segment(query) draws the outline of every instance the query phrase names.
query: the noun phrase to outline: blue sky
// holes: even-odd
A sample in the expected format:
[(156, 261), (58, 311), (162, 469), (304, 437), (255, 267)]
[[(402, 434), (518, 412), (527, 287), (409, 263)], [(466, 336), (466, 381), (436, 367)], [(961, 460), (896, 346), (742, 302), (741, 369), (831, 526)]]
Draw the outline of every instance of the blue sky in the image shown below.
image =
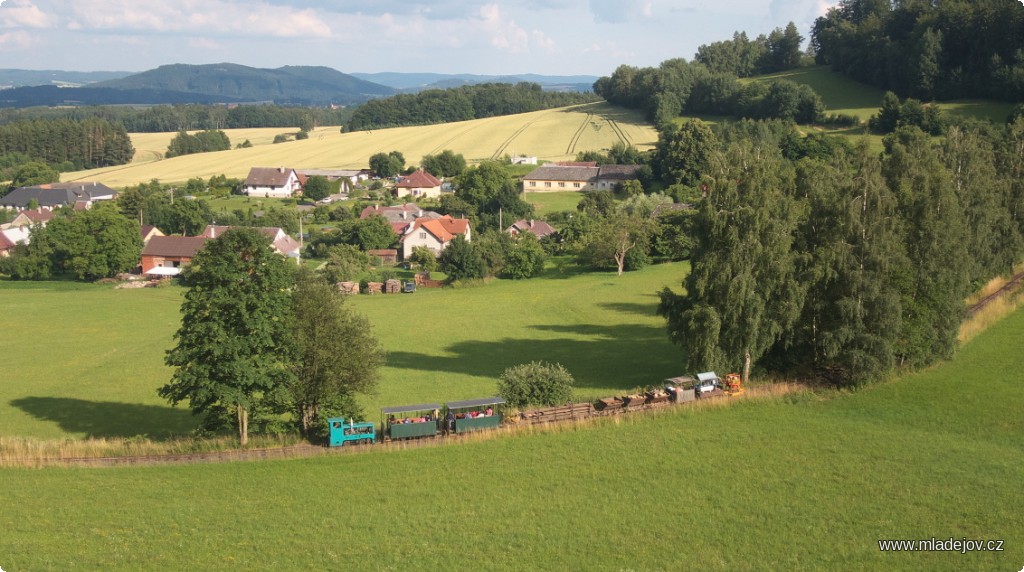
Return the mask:
[(730, 37), (738, 29), (753, 36), (794, 21), (806, 37), (814, 18), (836, 2), (817, 0), (312, 0), (3, 0), (0, 4), (0, 68), (141, 71), (163, 64), (230, 62), (259, 67), (290, 65), (324, 65), (346, 72), (420, 72), (502, 74), (526, 73), (607, 75), (619, 64), (651, 66), (671, 57), (692, 58), (698, 45)]

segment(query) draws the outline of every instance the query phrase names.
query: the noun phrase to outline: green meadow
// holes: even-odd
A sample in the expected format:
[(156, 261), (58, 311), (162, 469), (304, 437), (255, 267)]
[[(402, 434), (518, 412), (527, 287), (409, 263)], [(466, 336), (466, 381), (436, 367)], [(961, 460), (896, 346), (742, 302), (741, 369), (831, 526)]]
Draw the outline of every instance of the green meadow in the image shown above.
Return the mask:
[[(799, 394), (759, 400), (739, 400), (727, 407), (679, 409), (588, 424), (422, 448), (381, 450), (304, 460), (112, 469), (3, 469), (4, 509), (0, 514), (0, 560), (8, 570), (93, 569), (309, 569), (426, 570), (455, 567), (494, 570), (1017, 570), (1024, 561), (1024, 519), (1019, 488), (1024, 479), (1024, 389), (1019, 372), (1024, 370), (1024, 312), (1017, 311), (974, 339), (951, 362), (853, 393)], [(879, 552), (878, 539), (950, 539), (1004, 540), (1002, 552)], [(653, 347), (643, 353), (647, 361), (663, 351)], [(601, 360), (601, 351), (590, 351), (588, 359)]]
[[(656, 292), (665, 286), (678, 286), (689, 267), (684, 264), (658, 265), (617, 278), (613, 273), (580, 273), (574, 265), (551, 264), (544, 278), (522, 281), (496, 280), (478, 287), (433, 290), (420, 288), (415, 294), (352, 297), (348, 303), (367, 316), (389, 354), (378, 393), (363, 400), (369, 419), (377, 420), (380, 406), (453, 400), (494, 395), (497, 377), (509, 366), (534, 360), (563, 363), (576, 377), (579, 396), (587, 398), (607, 396), (678, 374), (679, 350), (667, 341), (662, 320), (655, 315)], [(162, 363), (180, 323), (179, 309), (184, 290), (178, 287), (118, 291), (109, 286), (52, 282), (35, 284), (1, 281), (0, 310), (14, 332), (5, 344), (4, 375), (0, 380), (0, 436), (24, 436), (41, 438), (149, 436), (156, 439), (189, 432), (197, 422), (185, 408), (172, 408), (156, 395), (156, 389), (168, 381), (172, 371)]]

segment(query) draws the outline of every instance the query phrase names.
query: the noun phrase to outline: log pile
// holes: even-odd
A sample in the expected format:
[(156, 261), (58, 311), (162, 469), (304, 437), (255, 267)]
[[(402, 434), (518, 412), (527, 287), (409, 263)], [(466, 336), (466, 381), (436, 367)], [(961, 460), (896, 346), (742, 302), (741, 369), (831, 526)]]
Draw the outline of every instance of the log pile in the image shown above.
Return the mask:
[(359, 294), (359, 284), (355, 282), (346, 281), (348, 282), (338, 282), (337, 286), (340, 292), (344, 294), (349, 295)]
[(396, 294), (401, 293), (402, 289), (402, 285), (400, 281), (396, 279), (388, 279), (384, 284), (384, 292), (388, 294)]
[(383, 283), (379, 282), (367, 282), (366, 293), (369, 294), (379, 294), (383, 292)]

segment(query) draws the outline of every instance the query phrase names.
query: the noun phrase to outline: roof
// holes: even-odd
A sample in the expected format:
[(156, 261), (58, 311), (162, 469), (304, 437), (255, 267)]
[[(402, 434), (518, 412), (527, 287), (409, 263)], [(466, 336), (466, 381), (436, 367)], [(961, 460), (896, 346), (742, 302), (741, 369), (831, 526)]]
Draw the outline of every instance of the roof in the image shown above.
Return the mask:
[(556, 165), (544, 165), (532, 171), (523, 178), (527, 180), (567, 181), (578, 182), (587, 182), (597, 177), (600, 170), (596, 167), (562, 166)]
[(100, 183), (92, 182), (76, 182), (72, 183), (53, 183), (28, 187), (21, 187), (13, 190), (0, 199), (0, 206), (19, 208), (26, 208), (33, 199), (37, 201), (40, 207), (50, 208), (74, 204), (79, 201), (89, 201), (101, 198), (109, 198), (117, 195), (116, 191)]
[(19, 213), (24, 216), (34, 223), (44, 223), (49, 221), (54, 217), (53, 211), (41, 209), (36, 209), (32, 210), (26, 210)]
[(343, 177), (354, 177), (364, 173), (360, 170), (342, 169), (297, 169), (296, 172), (301, 175), (310, 176), (321, 176), (330, 179), (335, 179)]
[(228, 230), (235, 228), (253, 228), (271, 240), (273, 248), (280, 254), (291, 257), (297, 257), (300, 249), (300, 243), (286, 233), (279, 227), (243, 227), (216, 225), (208, 225), (201, 234), (205, 237), (210, 238), (217, 238), (223, 234)]
[(146, 245), (142, 252), (142, 256), (157, 256), (170, 257), (191, 258), (195, 256), (197, 252), (203, 248), (209, 239), (205, 236), (195, 237), (167, 236), (154, 236)]
[(556, 166), (577, 167), (597, 167), (597, 161), (585, 161), (581, 162), (575, 161), (564, 161), (560, 162), (555, 163)]
[(6, 251), (13, 248), (17, 245), (7, 237), (5, 233), (0, 232), (0, 251)]
[(402, 177), (396, 185), (399, 188), (427, 188), (438, 187), (441, 185), (441, 181), (429, 173), (422, 170), (417, 170), (409, 175)]
[(3, 236), (12, 246), (21, 243), (29, 244), (30, 238), (30, 234), (31, 232), (28, 227), (11, 227), (6, 229), (0, 230), (0, 236)]
[(505, 400), (499, 397), (490, 397), (486, 398), (482, 398), (460, 401), (451, 401), (447, 402), (447, 409), (459, 409), (484, 406), (489, 405), (497, 405), (506, 404)]
[(697, 376), (698, 381), (703, 382), (714, 380), (720, 380), (720, 379), (715, 372), (704, 372), (702, 373), (698, 373)]
[(293, 171), (292, 169), (281, 167), (275, 168), (252, 167), (244, 183), (247, 186), (274, 187), (282, 187), (286, 186)]
[(441, 409), (441, 405), (436, 403), (425, 403), (423, 404), (409, 405), (403, 406), (383, 407), (381, 410), (383, 414), (391, 414), (412, 412), (419, 411), (437, 410)]
[(557, 231), (545, 221), (541, 220), (529, 220), (523, 219), (515, 222), (505, 231), (510, 233), (513, 229), (519, 232), (530, 232), (540, 238), (556, 233)]
[(469, 223), (468, 219), (454, 219), (449, 214), (436, 219), (417, 219), (412, 231), (421, 228), (429, 232), (437, 238), (440, 242), (445, 243), (451, 240), (457, 235), (465, 235), (469, 230)]
[(144, 239), (148, 236), (155, 231), (160, 234), (163, 234), (155, 226), (151, 225), (144, 225), (140, 227), (140, 236)]
[(163, 276), (178, 276), (181, 272), (181, 268), (175, 267), (162, 267), (158, 266), (151, 269), (145, 273), (146, 275)]
[(637, 172), (641, 166), (639, 165), (604, 165), (599, 168), (598, 177), (604, 179), (628, 180), (637, 178)]
[(394, 206), (384, 206), (374, 205), (365, 207), (360, 214), (360, 219), (366, 219), (372, 216), (382, 216), (390, 222), (410, 222), (418, 218), (440, 218), (442, 215), (432, 211), (426, 211), (420, 206), (413, 203), (405, 203), (405, 204)]

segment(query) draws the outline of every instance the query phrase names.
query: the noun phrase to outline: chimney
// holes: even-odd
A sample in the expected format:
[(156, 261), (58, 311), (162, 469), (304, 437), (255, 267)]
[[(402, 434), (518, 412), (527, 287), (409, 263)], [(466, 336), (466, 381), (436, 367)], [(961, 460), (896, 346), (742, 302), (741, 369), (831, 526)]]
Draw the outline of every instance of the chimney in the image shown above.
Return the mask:
[(279, 167), (279, 173), (283, 174), (285, 171), (286, 170), (282, 167)]
[(407, 220), (407, 218), (408, 212), (403, 210), (401, 213), (402, 219), (403, 220)]

